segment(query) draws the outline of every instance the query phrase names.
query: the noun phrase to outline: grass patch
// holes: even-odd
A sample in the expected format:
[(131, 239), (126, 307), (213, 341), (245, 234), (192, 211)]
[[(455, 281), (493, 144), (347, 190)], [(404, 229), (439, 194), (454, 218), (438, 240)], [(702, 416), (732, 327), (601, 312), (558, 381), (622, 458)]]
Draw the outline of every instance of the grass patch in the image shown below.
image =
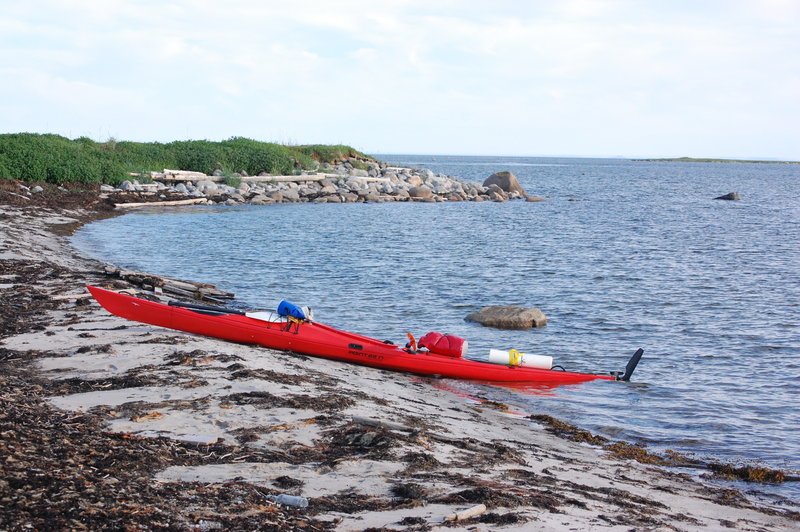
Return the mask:
[(110, 139), (102, 144), (83, 136), (73, 140), (54, 134), (15, 133), (0, 135), (0, 179), (16, 179), (27, 182), (44, 182), (56, 184), (70, 182), (119, 184), (130, 177), (129, 172), (144, 174), (169, 168), (201, 172), (208, 174), (220, 169), (257, 175), (263, 172), (276, 175), (294, 175), (305, 169), (316, 169), (320, 162), (335, 162), (345, 159), (370, 159), (366, 155), (348, 146), (340, 145), (331, 146), (323, 145), (292, 146), (263, 142), (236, 136), (220, 142), (204, 140), (175, 141), (168, 143), (143, 143)]
[(345, 159), (367, 159), (372, 160), (372, 157), (360, 152), (349, 146), (343, 145), (302, 145), (298, 146), (294, 146), (290, 149), (298, 153), (306, 156), (318, 162), (335, 163)]
[(235, 176), (225, 176), (223, 179), (223, 183), (228, 186), (235, 188), (238, 188), (240, 184), (241, 186), (242, 181), (241, 177)]

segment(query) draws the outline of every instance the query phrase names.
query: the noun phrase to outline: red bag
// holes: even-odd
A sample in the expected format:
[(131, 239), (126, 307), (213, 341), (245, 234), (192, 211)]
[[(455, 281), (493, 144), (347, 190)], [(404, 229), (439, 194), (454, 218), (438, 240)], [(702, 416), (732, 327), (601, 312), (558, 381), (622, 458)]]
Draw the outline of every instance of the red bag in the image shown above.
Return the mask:
[(457, 358), (459, 358), (466, 354), (468, 347), (468, 342), (464, 339), (456, 336), (438, 333), (439, 332), (429, 332), (421, 338), (418, 343), (420, 348), (425, 347), (432, 353)]

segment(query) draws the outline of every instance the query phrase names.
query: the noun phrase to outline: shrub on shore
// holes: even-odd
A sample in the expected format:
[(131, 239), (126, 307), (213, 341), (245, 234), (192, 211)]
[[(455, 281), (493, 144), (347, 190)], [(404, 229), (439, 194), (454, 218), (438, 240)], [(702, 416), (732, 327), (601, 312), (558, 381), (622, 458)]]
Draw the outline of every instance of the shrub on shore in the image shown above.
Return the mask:
[(0, 178), (34, 182), (62, 183), (67, 182), (101, 182), (116, 185), (129, 178), (129, 172), (145, 173), (169, 168), (202, 172), (208, 174), (221, 169), (224, 173), (243, 172), (254, 175), (264, 172), (278, 175), (295, 173), (300, 169), (313, 169), (321, 162), (335, 162), (349, 157), (370, 159), (367, 155), (345, 145), (328, 146), (324, 145), (288, 146), (238, 137), (219, 142), (203, 140), (175, 141), (167, 144), (157, 142), (145, 143), (110, 140), (101, 144), (83, 136), (74, 140), (53, 134), (15, 133), (0, 135)]

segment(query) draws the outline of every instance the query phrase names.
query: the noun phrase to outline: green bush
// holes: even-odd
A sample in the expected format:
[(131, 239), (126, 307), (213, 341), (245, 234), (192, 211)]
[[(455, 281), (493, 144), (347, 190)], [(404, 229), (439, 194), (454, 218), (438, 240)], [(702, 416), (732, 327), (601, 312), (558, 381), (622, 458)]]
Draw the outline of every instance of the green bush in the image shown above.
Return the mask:
[(100, 144), (84, 136), (73, 140), (61, 136), (49, 134), (17, 133), (12, 134), (0, 134), (0, 178), (32, 182), (39, 181), (54, 183), (71, 182), (103, 182), (117, 185), (130, 177), (129, 172), (143, 173), (173, 169), (196, 171), (211, 174), (219, 168), (227, 173), (246, 171), (250, 176), (265, 172), (272, 174), (295, 174), (298, 168), (317, 169), (318, 161), (333, 162), (349, 157), (369, 158), (348, 146), (339, 145), (335, 146), (315, 145), (289, 147), (278, 144), (261, 142), (241, 137), (234, 137), (222, 142), (202, 140), (176, 141), (166, 144), (109, 140)]
[(176, 169), (186, 170), (206, 173), (211, 174), (217, 169), (223, 167), (226, 159), (224, 149), (217, 143), (203, 140), (201, 141), (176, 141), (167, 145), (170, 150), (175, 156)]
[(240, 137), (234, 137), (220, 144), (227, 150), (228, 162), (229, 167), (236, 172), (246, 171), (249, 175), (257, 175), (262, 172), (281, 175), (293, 172), (294, 168), (294, 162), (291, 152), (287, 147), (277, 144), (260, 142)]
[(119, 179), (125, 172), (123, 165), (103, 154), (97, 144), (82, 138), (75, 141), (56, 135), (45, 135), (26, 133), (0, 135), (0, 153), (5, 169), (1, 174), (6, 178), (13, 178), (31, 182), (40, 181), (53, 183), (72, 182), (88, 183), (101, 181), (105, 179)]

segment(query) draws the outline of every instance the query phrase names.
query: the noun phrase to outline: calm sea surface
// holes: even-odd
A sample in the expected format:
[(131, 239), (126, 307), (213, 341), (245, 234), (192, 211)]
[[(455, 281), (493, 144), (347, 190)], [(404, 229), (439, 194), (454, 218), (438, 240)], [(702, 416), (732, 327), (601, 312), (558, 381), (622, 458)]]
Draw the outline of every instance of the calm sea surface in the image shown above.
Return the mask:
[[(459, 393), (506, 402), (526, 412), (546, 413), (607, 436), (726, 461), (750, 461), (795, 471), (800, 465), (800, 165), (660, 163), (621, 160), (381, 155), (379, 159), (480, 181), (495, 171), (512, 170), (529, 193), (546, 198), (546, 202), (467, 203), (299, 204), (264, 207), (195, 207), (169, 211), (145, 210), (87, 225), (73, 238), (77, 247), (118, 266), (211, 283), (237, 294), (237, 305), (273, 309), (282, 298), (312, 306), (319, 322), (404, 344), (407, 330), (418, 336), (433, 329), (469, 338), (471, 357), (481, 358), (493, 347), (549, 355), (568, 370), (586, 371), (620, 370), (638, 346), (646, 351), (632, 383), (599, 382), (556, 388), (515, 390), (449, 380), (437, 382)], [(515, 304), (540, 307), (548, 316), (547, 328), (522, 332), (494, 330), (465, 322), (464, 316), (486, 305)], [(760, 489), (800, 501), (800, 485), (789, 483)], [(742, 201), (715, 201), (711, 198), (733, 191), (741, 193)]]

